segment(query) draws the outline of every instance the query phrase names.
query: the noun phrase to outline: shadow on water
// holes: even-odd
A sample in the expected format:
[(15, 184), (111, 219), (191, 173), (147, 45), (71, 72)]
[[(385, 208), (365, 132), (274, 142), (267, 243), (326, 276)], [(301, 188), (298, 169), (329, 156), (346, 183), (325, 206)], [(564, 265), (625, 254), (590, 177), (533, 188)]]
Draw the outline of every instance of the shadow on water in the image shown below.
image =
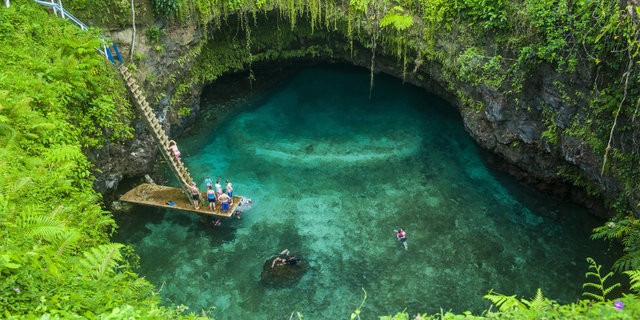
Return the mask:
[[(216, 308), (212, 315), (218, 319), (284, 319), (297, 310), (309, 319), (346, 318), (362, 301), (362, 288), (369, 294), (361, 316), (371, 318), (400, 311), (434, 313), (443, 310), (483, 312), (490, 304), (481, 297), (490, 290), (531, 298), (539, 287), (547, 297), (566, 303), (580, 298), (589, 255), (608, 268), (616, 255), (606, 243), (589, 240), (591, 228), (603, 223), (587, 215), (584, 208), (565, 201), (555, 201), (519, 184), (512, 178), (488, 168), (478, 147), (466, 134), (458, 114), (442, 100), (392, 78), (378, 75), (373, 99), (368, 99), (368, 73), (361, 69), (342, 66), (326, 66), (296, 70), (279, 78), (275, 72), (264, 77), (258, 73), (252, 96), (244, 96), (242, 75), (216, 82), (203, 93), (201, 118), (186, 135), (178, 139), (186, 163), (202, 189), (205, 176), (234, 182), (234, 194), (252, 198), (254, 207), (237, 220), (227, 220), (219, 228), (191, 213), (171, 212), (139, 207), (127, 217), (117, 217), (120, 228), (115, 240), (133, 244), (141, 258), (141, 274), (163, 289), (161, 294), (169, 303), (186, 304), (193, 310)], [(286, 248), (300, 257), (305, 270), (284, 285), (265, 284), (263, 273), (267, 260)], [(406, 227), (409, 247), (405, 250), (395, 238), (394, 228)], [(222, 117), (223, 110), (235, 111)]]

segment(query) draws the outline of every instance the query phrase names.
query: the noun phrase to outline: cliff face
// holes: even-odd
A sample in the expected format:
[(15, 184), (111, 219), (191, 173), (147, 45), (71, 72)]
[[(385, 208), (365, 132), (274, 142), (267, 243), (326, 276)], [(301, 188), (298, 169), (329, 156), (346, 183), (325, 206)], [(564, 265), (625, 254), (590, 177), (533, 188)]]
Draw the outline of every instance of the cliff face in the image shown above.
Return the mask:
[[(577, 105), (568, 105), (562, 102), (565, 92), (558, 89), (557, 83), (567, 84), (564, 88), (571, 90), (589, 87), (592, 80), (588, 73), (578, 74), (571, 77), (559, 74), (546, 66), (537, 71), (536, 76), (529, 79), (522, 92), (514, 96), (497, 89), (458, 82), (452, 84), (442, 75), (441, 66), (425, 64), (420, 66), (417, 70), (405, 74), (405, 81), (440, 96), (448, 101), (459, 110), (467, 131), (481, 147), (493, 153), (494, 157), (489, 159), (491, 163), (521, 180), (543, 191), (559, 197), (570, 198), (587, 206), (593, 213), (604, 217), (609, 216), (603, 206), (602, 200), (589, 196), (583, 188), (572, 185), (557, 174), (563, 166), (574, 167), (589, 178), (599, 182), (604, 191), (612, 194), (620, 192), (618, 184), (611, 176), (600, 180), (599, 164), (603, 155), (594, 154), (583, 140), (561, 135), (556, 143), (550, 143), (541, 137), (548, 126), (544, 123), (543, 106), (553, 111), (561, 128), (568, 128), (570, 120), (580, 111)], [(402, 66), (398, 65), (397, 59), (381, 57), (375, 62), (377, 71), (403, 78)], [(466, 107), (454, 94), (446, 89), (452, 86), (460, 88), (466, 96), (482, 103), (485, 107), (481, 110)], [(365, 67), (370, 67), (370, 52), (362, 51), (360, 56), (351, 57), (347, 54), (341, 55), (343, 60)], [(534, 107), (527, 108), (514, 106), (514, 99), (519, 100), (524, 105)]]
[[(405, 81), (439, 95), (459, 109), (468, 132), (480, 145), (506, 161), (505, 170), (540, 188), (565, 197), (569, 195), (591, 207), (596, 214), (607, 215), (593, 198), (587, 197), (581, 188), (575, 188), (557, 174), (561, 170), (571, 170), (591, 181), (606, 194), (614, 195), (621, 190), (620, 183), (608, 175), (601, 179), (599, 171), (602, 155), (593, 154), (587, 144), (579, 139), (559, 134), (553, 143), (543, 137), (543, 132), (548, 129), (545, 112), (552, 112), (558, 129), (566, 128), (572, 118), (580, 114), (579, 104), (585, 102), (577, 99), (567, 104), (566, 92), (579, 91), (591, 85), (593, 76), (589, 67), (583, 66), (582, 71), (572, 74), (559, 74), (544, 64), (526, 82), (519, 93), (508, 93), (503, 89), (452, 81), (437, 63), (421, 63), (404, 72)], [(199, 97), (205, 82), (188, 80), (194, 75), (188, 71), (196, 66), (198, 58), (212, 48), (204, 44), (210, 38), (209, 43), (219, 41), (222, 31), (207, 35), (203, 29), (194, 27), (169, 28), (158, 44), (150, 45), (143, 35), (149, 27), (139, 26), (135, 52), (146, 57), (137, 62), (137, 76), (159, 118), (171, 136), (177, 136), (195, 120), (199, 110)], [(136, 121), (136, 138), (125, 146), (108, 146), (90, 156), (99, 169), (95, 186), (101, 193), (111, 195), (122, 179), (129, 177), (138, 177), (153, 170), (157, 150), (141, 121)], [(327, 51), (316, 55), (314, 61), (335, 59), (366, 67), (370, 66), (370, 50), (356, 46), (353, 54), (345, 48), (343, 36), (324, 36), (323, 41)], [(375, 72), (382, 72), (403, 78), (403, 65), (396, 59), (378, 55)], [(131, 30), (111, 31), (111, 38), (127, 50), (131, 40)], [(299, 35), (280, 51), (292, 50), (318, 43), (318, 39), (307, 39)], [(171, 100), (181, 84), (193, 83), (181, 92), (180, 106)], [(473, 108), (463, 101), (468, 98), (481, 103), (482, 108)], [(281, 54), (272, 57), (272, 63), (287, 63)], [(190, 113), (180, 116), (176, 110), (187, 107)], [(235, 27), (226, 33), (238, 33)], [(245, 62), (244, 68), (250, 68)]]
[[(170, 137), (176, 137), (195, 120), (199, 109), (199, 103), (200, 87), (194, 87), (186, 101), (179, 106), (171, 106), (170, 99), (176, 89), (175, 78), (180, 77), (191, 65), (193, 61), (186, 61), (183, 65), (176, 63), (189, 49), (203, 41), (203, 35), (202, 30), (194, 27), (175, 27), (166, 31), (166, 35), (158, 43), (152, 43), (145, 35), (151, 26), (139, 25), (136, 31), (134, 67), (133, 72), (148, 101), (154, 110), (156, 116)], [(157, 160), (158, 150), (142, 119), (138, 117), (133, 124), (135, 131), (134, 138), (123, 144), (108, 144), (99, 150), (94, 150), (88, 154), (89, 160), (96, 165), (94, 186), (97, 191), (103, 194), (108, 203), (114, 199), (114, 193), (123, 179), (132, 178), (140, 178), (146, 174), (154, 172), (154, 166)], [(130, 52), (133, 29), (128, 28), (108, 32), (108, 36), (120, 47), (122, 52)], [(186, 108), (192, 111), (188, 116), (178, 116), (178, 107)]]

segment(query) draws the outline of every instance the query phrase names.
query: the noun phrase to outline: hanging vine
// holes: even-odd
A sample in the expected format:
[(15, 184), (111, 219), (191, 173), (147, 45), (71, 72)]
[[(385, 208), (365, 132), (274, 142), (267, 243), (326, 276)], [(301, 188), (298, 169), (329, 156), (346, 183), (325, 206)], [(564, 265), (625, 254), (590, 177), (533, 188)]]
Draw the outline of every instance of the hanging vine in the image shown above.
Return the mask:
[[(637, 73), (638, 57), (640, 46), (640, 24), (636, 15), (638, 7), (631, 2), (619, 19), (610, 19), (611, 23), (615, 23), (618, 25), (632, 27), (626, 30), (617, 30), (613, 29), (613, 32), (619, 32), (628, 38), (627, 43), (627, 47), (625, 48), (626, 54), (627, 65), (621, 79), (622, 89), (622, 97), (618, 105), (610, 132), (609, 137), (603, 158), (601, 173), (602, 176), (606, 169), (608, 158), (613, 148), (615, 131), (629, 94), (629, 82), (633, 75)], [(610, 29), (614, 28), (610, 23), (603, 28), (603, 33), (599, 36), (598, 40), (607, 33)], [(635, 122), (635, 115), (637, 111), (638, 105), (637, 103), (631, 120)], [(624, 24), (619, 22), (626, 19), (628, 23)], [(620, 38), (616, 33), (614, 39)]]

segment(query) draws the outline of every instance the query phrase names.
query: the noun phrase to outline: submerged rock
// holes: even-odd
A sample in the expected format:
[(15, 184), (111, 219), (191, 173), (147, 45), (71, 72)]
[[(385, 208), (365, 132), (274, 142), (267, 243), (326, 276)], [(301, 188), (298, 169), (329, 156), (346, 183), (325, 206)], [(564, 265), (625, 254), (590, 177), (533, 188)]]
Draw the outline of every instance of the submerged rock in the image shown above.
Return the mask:
[(279, 264), (272, 268), (272, 262), (275, 257), (272, 257), (263, 263), (263, 270), (260, 276), (260, 283), (264, 286), (270, 288), (281, 288), (294, 286), (307, 271), (308, 267), (307, 264), (304, 260), (300, 260), (295, 264), (291, 265), (287, 264)]

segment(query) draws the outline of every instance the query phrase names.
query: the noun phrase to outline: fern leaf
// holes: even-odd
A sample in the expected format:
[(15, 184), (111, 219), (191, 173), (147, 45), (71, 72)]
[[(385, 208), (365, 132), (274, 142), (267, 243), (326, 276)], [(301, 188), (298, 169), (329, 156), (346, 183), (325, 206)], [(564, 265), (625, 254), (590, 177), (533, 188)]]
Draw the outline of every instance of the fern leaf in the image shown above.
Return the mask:
[(614, 275), (614, 273), (613, 272), (609, 272), (608, 274), (603, 277), (602, 276), (602, 281), (603, 283), (610, 277)]
[(600, 301), (604, 301), (604, 297), (588, 292), (583, 292), (582, 295), (586, 297), (589, 297), (595, 300)]
[(102, 245), (93, 248), (83, 253), (83, 258), (81, 258), (79, 262), (80, 268), (80, 273), (86, 276), (89, 276), (95, 279), (99, 279), (108, 274), (115, 273), (115, 268), (119, 266), (119, 264), (122, 260), (122, 256), (120, 250), (123, 246), (122, 244), (114, 243), (109, 243), (111, 244)]
[(541, 290), (542, 289), (538, 288), (536, 295), (531, 301), (524, 302), (528, 305), (529, 309), (535, 310), (537, 311), (541, 311), (545, 308), (547, 300), (543, 295)]
[(526, 309), (526, 306), (516, 298), (516, 295), (508, 296), (501, 294), (495, 293), (492, 289), (488, 294), (483, 297), (489, 300), (498, 307), (500, 311), (506, 311), (516, 309)]
[(380, 22), (380, 26), (384, 28), (385, 27), (390, 25), (394, 27), (395, 30), (399, 31), (403, 31), (412, 26), (414, 22), (412, 16), (404, 13), (402, 7), (396, 6), (391, 10), (382, 18)]
[(640, 255), (636, 252), (632, 253), (628, 253), (624, 255), (615, 262), (613, 266), (613, 269), (619, 272), (623, 272), (625, 270), (635, 270), (640, 268)]
[(593, 283), (584, 283), (582, 287), (584, 288), (589, 287), (590, 287), (600, 290), (602, 289), (602, 285), (601, 284)]
[(54, 241), (64, 236), (68, 229), (64, 223), (46, 215), (44, 215), (38, 212), (27, 209), (18, 217), (18, 226), (22, 228), (27, 236), (43, 240)]
[(52, 244), (57, 247), (56, 251), (56, 255), (60, 257), (60, 256), (69, 255), (73, 248), (80, 239), (80, 234), (76, 231), (71, 229), (58, 241)]
[(620, 287), (621, 285), (620, 283), (616, 283), (611, 286), (603, 290), (603, 296), (606, 297), (610, 292), (616, 288)]
[(631, 286), (630, 289), (635, 291), (638, 292), (640, 291), (640, 270), (633, 270), (629, 271), (623, 272), (628, 275), (629, 275), (630, 279)]

